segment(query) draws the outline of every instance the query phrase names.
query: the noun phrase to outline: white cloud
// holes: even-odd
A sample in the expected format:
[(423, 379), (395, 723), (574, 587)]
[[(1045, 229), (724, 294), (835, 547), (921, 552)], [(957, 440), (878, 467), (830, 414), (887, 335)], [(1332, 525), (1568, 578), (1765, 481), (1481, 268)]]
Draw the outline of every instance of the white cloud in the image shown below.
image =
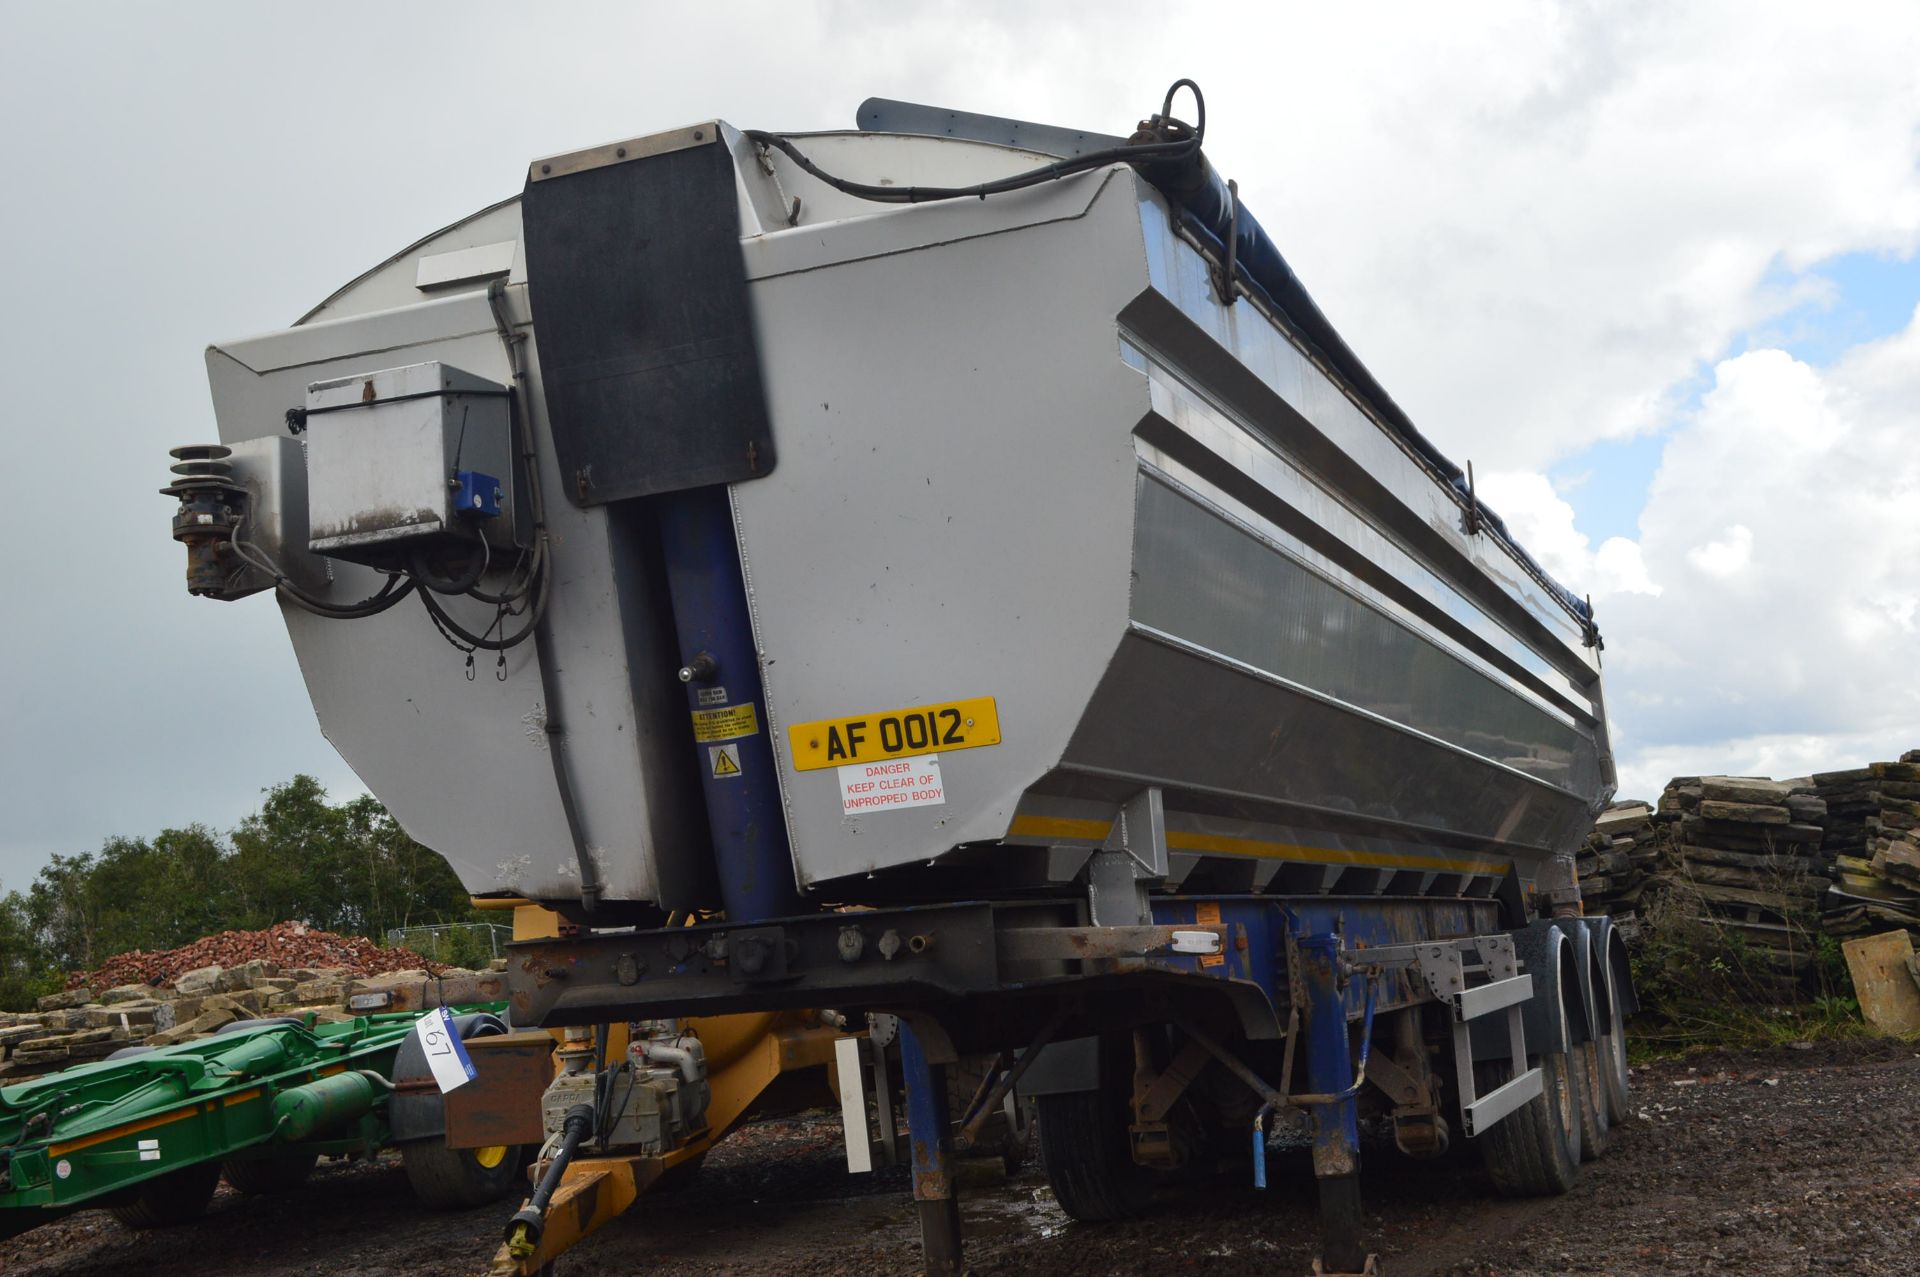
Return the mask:
[(1649, 575), (1638, 544), (1624, 537), (1610, 537), (1596, 551), (1575, 525), (1575, 511), (1545, 475), (1528, 472), (1495, 472), (1477, 480), (1477, 489), (1490, 507), (1498, 512), (1521, 544), (1556, 578), (1599, 600), (1622, 593), (1659, 595), (1663, 590)]
[(1635, 751), (1619, 762), (1621, 796), (1655, 800), (1668, 781), (1677, 776), (1712, 774), (1766, 776), (1778, 779), (1798, 779), (1822, 772), (1848, 769), (1891, 757), (1889, 742), (1920, 742), (1920, 719), (1879, 731), (1818, 734), (1781, 733), (1683, 745), (1663, 745)]
[(1445, 6), (1396, 15), (1366, 42), (1382, 74), (1358, 77), (1338, 59), (1301, 59), (1300, 103), (1325, 94), (1315, 127), (1279, 130), (1277, 165), (1236, 152), (1243, 192), (1359, 351), (1429, 434), (1482, 469), (1542, 469), (1591, 439), (1624, 437), (1670, 424), (1691, 376), (1746, 331), (1827, 288), (1790, 276), (1835, 253), (1880, 247), (1909, 252), (1920, 237), (1920, 181), (1915, 164), (1920, 78), (1913, 75), (1920, 10), (1910, 5), (1785, 7), (1743, 4), (1524, 7), (1465, 24)]
[(1903, 333), (1855, 349), (1824, 372), (1772, 350), (1748, 352), (1716, 366), (1714, 387), (1673, 433), (1641, 516), (1639, 550), (1650, 573), (1670, 587), (1657, 597), (1621, 593), (1600, 609), (1616, 745), (1622, 753), (1623, 792), (1649, 793), (1669, 775), (1701, 770), (1748, 770), (1783, 775), (1838, 768), (1920, 746), (1920, 646), (1914, 640), (1920, 585), (1920, 314)]
[(1685, 554), (1687, 562), (1709, 576), (1723, 580), (1732, 577), (1747, 567), (1751, 557), (1753, 534), (1749, 528), (1741, 524), (1734, 524), (1727, 528), (1724, 538), (1688, 549)]
[[(1624, 741), (1648, 748), (1915, 723), (1904, 681), (1917, 605), (1910, 461), (1915, 343), (1864, 350), (1824, 374), (1767, 351), (1724, 362), (1699, 412), (1685, 412), (1691, 379), (1747, 332), (1825, 287), (1795, 274), (1848, 250), (1911, 251), (1920, 240), (1920, 7), (1907, 3), (1617, 5), (1309, 6), (732, 3), (681, 13), (627, 5), (364, 4), (326, 6), (121, 7), (104, 23), (83, 6), (12, 4), (6, 16), (22, 56), (0, 82), (0, 162), (34, 181), (0, 210), (17, 299), (0, 331), (18, 378), (0, 444), (18, 456), (43, 454), (50, 434), (89, 496), (76, 518), (69, 484), (26, 484), (18, 522), (57, 530), (58, 552), (18, 557), (13, 585), (33, 617), (0, 637), (16, 685), (0, 694), (0, 786), (9, 814), (0, 871), (17, 882), (51, 852), (197, 818), (228, 822), (297, 768), (352, 783), (316, 730), (292, 658), (265, 603), (222, 608), (185, 599), (157, 485), (167, 445), (206, 436), (210, 423), (199, 352), (206, 342), (274, 327), (416, 236), (516, 190), (529, 157), (720, 115), (748, 128), (841, 128), (870, 93), (1124, 133), (1176, 75), (1197, 74), (1209, 93), (1209, 149), (1353, 345), (1425, 431), (1482, 473), (1540, 471), (1596, 439), (1675, 430), (1639, 536), (1591, 546), (1548, 486), (1491, 499), (1554, 567), (1600, 603)], [(246, 711), (221, 724), (221, 765), (157, 746), (203, 723), (209, 687)], [(1739, 525), (1751, 533), (1744, 570), (1719, 580), (1686, 561)], [(286, 68), (295, 50), (321, 50), (323, 92), (289, 92)], [(460, 72), (423, 75), (420, 50)]]

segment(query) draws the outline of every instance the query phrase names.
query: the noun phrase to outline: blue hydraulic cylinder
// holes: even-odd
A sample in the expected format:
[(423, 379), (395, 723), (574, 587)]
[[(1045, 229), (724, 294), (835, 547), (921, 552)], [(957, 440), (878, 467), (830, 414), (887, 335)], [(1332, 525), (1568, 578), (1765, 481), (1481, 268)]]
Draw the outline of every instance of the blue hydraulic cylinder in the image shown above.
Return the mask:
[(671, 493), (658, 498), (658, 517), (668, 587), (679, 645), (696, 753), (725, 910), (730, 922), (752, 922), (804, 912), (796, 885), (775, 758), (767, 728), (766, 706), (728, 493), (724, 486)]

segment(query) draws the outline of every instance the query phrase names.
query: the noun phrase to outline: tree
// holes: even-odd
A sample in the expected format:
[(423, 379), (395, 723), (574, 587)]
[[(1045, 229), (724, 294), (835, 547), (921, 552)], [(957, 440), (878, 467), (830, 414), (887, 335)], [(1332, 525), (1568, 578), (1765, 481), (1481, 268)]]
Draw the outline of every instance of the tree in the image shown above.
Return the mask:
[(96, 865), (90, 853), (71, 857), (55, 854), (28, 890), (27, 903), (28, 922), (47, 962), (62, 970), (88, 967), (94, 964), (95, 943), (100, 929), (100, 908), (93, 889), (92, 872)]
[(60, 969), (47, 961), (43, 948), (38, 942), (30, 916), (27, 898), (16, 890), (0, 898), (0, 1009), (24, 1009), (32, 1006), (37, 998), (56, 990), (62, 981)]
[(59, 985), (64, 972), (96, 968), (108, 958), (134, 949), (165, 950), (225, 929), (259, 929), (287, 920), (383, 940), (389, 930), (406, 926), (476, 919), (467, 894), (444, 860), (406, 835), (385, 808), (368, 795), (333, 805), (317, 780), (302, 774), (267, 791), (259, 810), (243, 819), (227, 841), (202, 824), (163, 830), (151, 840), (114, 836), (96, 852), (54, 857), (25, 892), (0, 898), (0, 1008), (18, 1009)]
[(466, 917), (471, 911), (469, 896), (445, 860), (406, 835), (388, 811), (371, 796), (361, 796), (342, 807), (353, 864), (348, 874), (351, 897), (361, 912), (357, 928), (379, 938), (391, 930), (421, 922), (435, 922)]
[(233, 834), (232, 874), (243, 926), (259, 928), (284, 920), (298, 920), (329, 930), (338, 930), (348, 909), (346, 876), (347, 866), (345, 821), (340, 810), (328, 805), (324, 788), (311, 776), (301, 775), (270, 789), (260, 811), (245, 818)]

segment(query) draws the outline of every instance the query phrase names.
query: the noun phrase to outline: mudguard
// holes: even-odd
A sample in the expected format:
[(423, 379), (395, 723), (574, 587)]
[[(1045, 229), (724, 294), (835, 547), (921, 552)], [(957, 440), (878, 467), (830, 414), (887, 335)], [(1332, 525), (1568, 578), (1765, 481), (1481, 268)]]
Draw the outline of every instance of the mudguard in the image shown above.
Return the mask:
[[(1583, 1017), (1563, 1015), (1560, 999), (1542, 995), (1554, 988), (1575, 980), (1577, 957), (1572, 940), (1558, 925), (1556, 920), (1541, 919), (1510, 933), (1523, 971), (1533, 977), (1533, 996), (1520, 1006), (1528, 1054), (1544, 1054), (1567, 1051), (1574, 1042), (1585, 1042), (1585, 1026), (1573, 1027)], [(1481, 1060), (1510, 1058), (1505, 1016), (1493, 1015), (1471, 1022), (1474, 1059)], [(1570, 991), (1575, 999), (1582, 997), (1576, 983)]]
[[(441, 1093), (431, 1083), (432, 1075), (424, 1050), (416, 1036), (409, 1036), (396, 1055), (392, 1081), (396, 1088), (387, 1103), (387, 1118), (392, 1140), (397, 1143), (420, 1139), (445, 1137), (445, 1119)], [(453, 1023), (462, 1041), (509, 1032), (508, 1024), (492, 1013), (477, 1012), (454, 1017)], [(409, 1087), (423, 1082), (429, 1085)]]

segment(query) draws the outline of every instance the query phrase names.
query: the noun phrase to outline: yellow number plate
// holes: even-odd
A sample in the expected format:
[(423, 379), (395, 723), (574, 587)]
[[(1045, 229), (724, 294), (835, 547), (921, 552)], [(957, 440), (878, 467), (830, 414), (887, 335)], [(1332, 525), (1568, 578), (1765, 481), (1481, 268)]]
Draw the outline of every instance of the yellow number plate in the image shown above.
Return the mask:
[(795, 770), (804, 771), (932, 753), (997, 745), (1001, 738), (994, 699), (989, 697), (792, 725), (787, 731)]

